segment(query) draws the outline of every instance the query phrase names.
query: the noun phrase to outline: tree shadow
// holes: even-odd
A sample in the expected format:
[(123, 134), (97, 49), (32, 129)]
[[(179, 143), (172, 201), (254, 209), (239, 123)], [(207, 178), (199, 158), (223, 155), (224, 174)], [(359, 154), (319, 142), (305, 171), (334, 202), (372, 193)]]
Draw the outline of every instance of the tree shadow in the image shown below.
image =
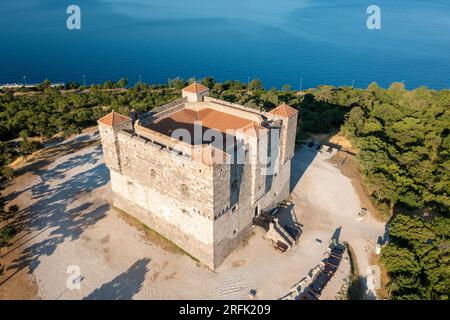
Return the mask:
[(50, 170), (42, 169), (35, 170), (35, 173), (40, 176), (42, 180), (46, 181), (51, 179), (60, 178), (64, 178), (64, 173), (74, 168), (87, 164), (95, 164), (98, 160), (102, 153), (102, 148), (100, 144), (99, 146), (95, 147), (93, 151), (89, 153), (82, 155), (76, 155), (70, 158), (69, 160), (59, 164), (54, 168)]
[(142, 285), (145, 279), (145, 274), (149, 271), (148, 264), (152, 261), (148, 258), (144, 258), (137, 261), (125, 272), (121, 274), (109, 282), (104, 284), (99, 288), (96, 289), (86, 297), (83, 300), (129, 300), (142, 289)]
[(349, 285), (347, 289), (347, 295), (349, 300), (364, 300), (365, 298), (365, 288), (364, 290), (365, 277), (361, 276), (354, 276), (350, 281)]
[[(44, 232), (49, 232), (45, 239), (25, 248), (20, 254), (8, 267), (9, 274), (0, 284), (0, 286), (20, 271), (27, 267), (29, 273), (33, 272), (40, 263), (42, 256), (49, 256), (53, 254), (58, 246), (67, 240), (71, 241), (79, 238), (84, 231), (105, 216), (110, 207), (109, 204), (96, 205), (92, 202), (79, 202), (82, 204), (76, 204), (77, 199), (90, 192), (105, 185), (109, 180), (109, 171), (101, 161), (101, 146), (83, 156), (76, 155), (48, 170), (41, 169), (36, 172), (43, 180), (23, 191), (31, 191), (33, 199), (38, 199), (33, 203), (19, 212), (21, 217), (15, 224), (16, 229), (21, 233), (19, 238), (15, 240), (13, 244), (14, 248), (1, 256), (2, 258), (30, 242)], [(97, 165), (88, 170), (80, 172), (65, 180), (65, 173), (69, 170), (88, 163)], [(21, 240), (32, 233), (33, 237), (21, 242)]]
[[(66, 172), (74, 168), (90, 163), (95, 164), (102, 154), (102, 146), (98, 145), (93, 151), (83, 155), (82, 156), (78, 155), (70, 158), (66, 161), (57, 165), (54, 169), (46, 169), (55, 160), (49, 159), (39, 159), (15, 171), (17, 177), (22, 175), (28, 172), (32, 172), (39, 176), (43, 181), (37, 185), (26, 188), (16, 191), (4, 196), (5, 202), (9, 203), (10, 202), (22, 194), (32, 189), (35, 190), (45, 185), (47, 181), (56, 178), (63, 179)], [(58, 157), (64, 156), (66, 152), (52, 150), (51, 152), (46, 152), (46, 157), (51, 158), (53, 157), (52, 153), (57, 153)], [(80, 148), (84, 148), (82, 145)]]

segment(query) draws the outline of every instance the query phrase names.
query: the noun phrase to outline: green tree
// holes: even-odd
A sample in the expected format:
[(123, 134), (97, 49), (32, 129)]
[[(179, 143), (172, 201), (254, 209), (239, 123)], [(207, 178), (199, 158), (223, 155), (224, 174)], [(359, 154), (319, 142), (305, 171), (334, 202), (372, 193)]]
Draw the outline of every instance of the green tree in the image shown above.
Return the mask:
[(128, 84), (128, 79), (124, 78), (121, 78), (121, 79), (117, 81), (116, 86), (118, 88), (125, 88)]
[(36, 141), (32, 141), (27, 139), (20, 142), (19, 150), (19, 154), (24, 157), (24, 160), (27, 161), (27, 159), (33, 152), (37, 151), (40, 147), (40, 143)]
[(201, 80), (201, 84), (202, 84), (207, 87), (211, 89), (216, 85), (216, 80), (212, 77), (206, 77)]
[(253, 79), (253, 80), (249, 82), (248, 87), (249, 90), (254, 91), (260, 91), (264, 90), (264, 88), (262, 82), (258, 79)]

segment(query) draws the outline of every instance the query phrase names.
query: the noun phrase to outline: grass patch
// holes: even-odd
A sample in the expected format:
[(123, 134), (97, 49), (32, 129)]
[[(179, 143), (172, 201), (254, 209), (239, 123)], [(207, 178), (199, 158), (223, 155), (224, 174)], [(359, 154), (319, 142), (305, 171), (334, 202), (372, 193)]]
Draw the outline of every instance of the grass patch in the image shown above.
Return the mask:
[(347, 300), (364, 300), (364, 291), (362, 285), (362, 277), (359, 273), (359, 268), (355, 258), (356, 256), (352, 248), (347, 241), (343, 243), (347, 248), (348, 253), (350, 261), (351, 272), (350, 281), (347, 291)]
[(377, 289), (377, 295), (382, 299), (389, 299), (389, 290), (390, 278), (385, 267), (381, 262), (380, 260), (380, 256), (379, 256), (374, 253), (373, 253), (370, 258), (370, 264), (373, 265), (377, 265), (380, 269), (380, 279), (381, 277), (380, 289)]
[(196, 262), (200, 261), (179, 247), (174, 243), (149, 227), (134, 217), (128, 214), (122, 210), (116, 207), (114, 207), (120, 218), (123, 220), (129, 225), (134, 227), (138, 230), (144, 233), (145, 239), (164, 250), (168, 252), (188, 256)]
[(13, 226), (9, 225), (10, 226), (3, 227), (0, 231), (0, 247), (4, 247), (8, 246), (10, 242), (16, 233), (16, 229)]

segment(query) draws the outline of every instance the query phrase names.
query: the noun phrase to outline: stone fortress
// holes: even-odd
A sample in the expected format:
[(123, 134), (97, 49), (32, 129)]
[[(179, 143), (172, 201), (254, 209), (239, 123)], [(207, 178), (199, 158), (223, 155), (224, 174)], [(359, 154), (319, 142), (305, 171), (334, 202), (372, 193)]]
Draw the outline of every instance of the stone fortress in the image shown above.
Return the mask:
[(289, 196), (290, 189), (291, 161), (294, 153), (298, 111), (284, 103), (268, 113), (209, 97), (209, 88), (195, 82), (182, 90), (182, 98), (160, 107), (157, 112), (148, 112), (140, 115), (138, 120), (113, 112), (98, 120), (105, 162), (110, 172), (113, 205), (136, 218), (212, 269), (218, 267), (231, 252), (251, 234), (253, 219), (264, 209), (275, 205)]

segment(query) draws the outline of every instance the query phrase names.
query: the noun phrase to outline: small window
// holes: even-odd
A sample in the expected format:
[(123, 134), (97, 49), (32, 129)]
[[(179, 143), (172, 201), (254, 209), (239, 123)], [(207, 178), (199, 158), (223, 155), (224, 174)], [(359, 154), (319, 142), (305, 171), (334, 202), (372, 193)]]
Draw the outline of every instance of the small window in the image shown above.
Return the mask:
[(233, 231), (233, 235), (237, 233), (237, 229), (234, 229)]

